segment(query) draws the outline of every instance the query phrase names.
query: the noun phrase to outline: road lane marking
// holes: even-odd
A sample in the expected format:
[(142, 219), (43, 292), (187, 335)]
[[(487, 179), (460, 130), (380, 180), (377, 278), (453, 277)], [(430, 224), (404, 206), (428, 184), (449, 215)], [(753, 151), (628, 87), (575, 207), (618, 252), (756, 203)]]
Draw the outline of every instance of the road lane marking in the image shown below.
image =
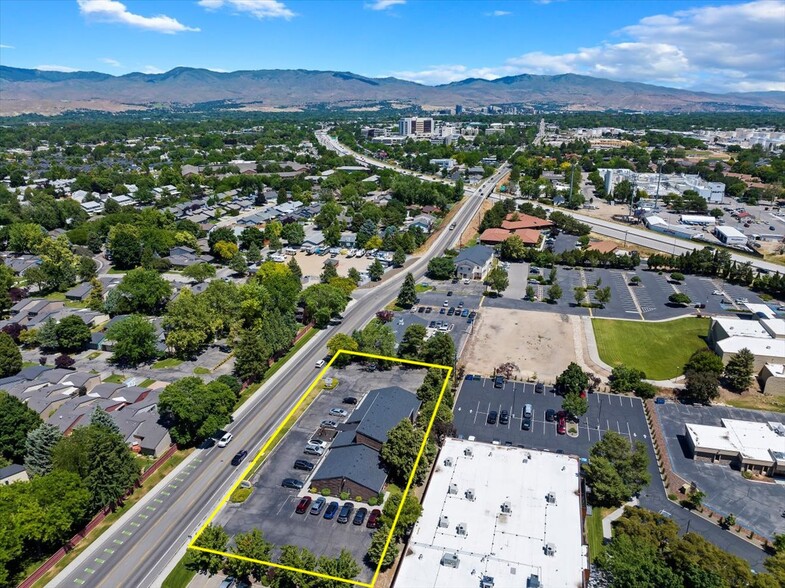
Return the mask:
[(114, 553), (115, 551), (115, 550), (110, 548), (106, 548), (105, 547), (104, 552), (111, 554), (110, 555)]
[(177, 488), (177, 485), (175, 484), (168, 484), (168, 487), (173, 488)]
[(149, 518), (149, 516), (141, 513), (140, 513), (137, 515), (141, 518), (145, 519), (145, 520)]
[(95, 569), (91, 568), (85, 568), (85, 570), (84, 571), (89, 573), (91, 574), (95, 573)]
[(124, 530), (120, 532), (127, 536), (131, 536), (132, 534), (132, 532), (127, 530)]
[(106, 563), (104, 562), (107, 560), (99, 558), (95, 558), (94, 561), (100, 564)]
[(82, 585), (86, 583), (85, 580), (79, 579), (81, 578), (76, 578), (75, 580), (74, 578), (74, 583), (76, 583)]
[(140, 523), (133, 521), (132, 520), (129, 524), (132, 526), (137, 527), (141, 526), (140, 525)]
[(163, 503), (163, 500), (162, 500), (158, 498), (154, 498), (153, 501), (159, 503), (159, 504)]
[(157, 507), (149, 506), (150, 505), (146, 506), (147, 511), (148, 510), (155, 511)]
[(121, 545), (125, 542), (116, 538), (114, 541), (113, 539), (113, 543), (120, 545)]
[[(167, 496), (169, 496), (172, 494), (170, 493), (165, 491), (161, 491), (160, 494)], [(159, 501), (157, 502), (161, 502), (163, 501)]]

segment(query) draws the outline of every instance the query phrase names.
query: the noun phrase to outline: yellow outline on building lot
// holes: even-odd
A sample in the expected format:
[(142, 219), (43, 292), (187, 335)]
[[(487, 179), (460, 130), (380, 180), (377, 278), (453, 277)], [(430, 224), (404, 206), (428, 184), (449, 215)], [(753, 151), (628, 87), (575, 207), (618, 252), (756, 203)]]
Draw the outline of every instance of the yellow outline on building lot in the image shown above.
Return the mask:
[[(303, 394), (284, 420), (266, 442), (235, 483), (226, 494), (195, 535), (187, 547), (191, 549), (273, 567), (366, 588), (373, 588), (379, 576), (384, 559), (388, 550), (403, 507), (413, 482), (416, 471), (425, 449), (439, 407), (443, 399), (453, 371), (453, 367), (392, 357), (345, 350), (339, 350), (330, 360)], [(226, 504), (233, 493), (266, 452), (279, 433), (289, 422), (295, 413), (335, 361), (342, 354), (353, 355), (373, 359), (383, 360), (428, 368), (443, 369), (447, 372), (415, 461), (406, 485), (397, 511), (378, 564), (370, 583), (363, 583), (348, 579), (284, 565), (279, 563), (259, 560), (194, 545), (204, 530)]]

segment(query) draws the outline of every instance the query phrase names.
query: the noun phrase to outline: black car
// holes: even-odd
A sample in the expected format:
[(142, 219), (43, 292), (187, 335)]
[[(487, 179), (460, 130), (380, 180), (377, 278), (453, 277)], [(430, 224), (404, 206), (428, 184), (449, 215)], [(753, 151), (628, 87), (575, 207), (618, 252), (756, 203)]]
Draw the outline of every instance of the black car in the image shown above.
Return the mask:
[(545, 413), (545, 420), (548, 422), (554, 422), (556, 419), (556, 410), (552, 409), (547, 409)]
[(304, 486), (303, 482), (299, 480), (291, 478), (287, 478), (282, 481), (282, 487), (296, 489), (302, 489)]
[(299, 459), (294, 462), (294, 469), (308, 471), (312, 471), (316, 465), (312, 462), (305, 460)]
[(354, 509), (354, 504), (350, 502), (346, 502), (341, 508), (339, 515), (336, 521), (341, 524), (346, 524), (351, 517)]
[(522, 421), (521, 429), (527, 431), (531, 429), (532, 421), (531, 417), (524, 417)]
[(447, 312), (447, 315), (450, 316), (454, 315), (455, 313), (455, 309), (454, 307), (450, 307)]
[(494, 388), (498, 389), (503, 388), (504, 384), (504, 377), (502, 376), (496, 376), (494, 379)]
[(417, 311), (419, 313), (424, 313), (425, 309), (425, 307), (424, 306), (420, 306)]
[(354, 517), (352, 524), (359, 526), (363, 524), (368, 511), (366, 507), (363, 507), (358, 509)]
[(535, 393), (544, 393), (545, 389), (544, 384), (541, 382), (537, 382), (535, 386)]
[(436, 326), (436, 321), (430, 321), (429, 326), (429, 328), (435, 328)]
[(508, 424), (509, 422), (509, 413), (507, 410), (503, 410), (500, 412), (499, 419), (499, 424), (504, 425)]
[(355, 397), (345, 397), (342, 402), (345, 404), (355, 405), (358, 403), (358, 399)]
[(487, 424), (496, 424), (497, 420), (498, 413), (495, 411), (491, 411), (488, 413), (487, 420)]
[(453, 291), (448, 291), (447, 294), (447, 296), (451, 296), (453, 295)]
[(244, 460), (248, 453), (246, 450), (241, 450), (233, 457), (231, 461), (231, 465), (236, 466), (238, 465)]

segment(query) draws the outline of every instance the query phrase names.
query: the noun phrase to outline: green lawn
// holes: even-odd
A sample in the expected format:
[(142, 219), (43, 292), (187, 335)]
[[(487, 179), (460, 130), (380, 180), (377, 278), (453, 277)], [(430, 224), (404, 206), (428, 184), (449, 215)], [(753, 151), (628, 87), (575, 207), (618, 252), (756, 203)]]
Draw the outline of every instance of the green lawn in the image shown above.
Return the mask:
[(211, 370), (207, 368), (200, 366), (198, 366), (194, 368), (193, 373), (197, 375), (206, 375), (211, 373)]
[(168, 358), (156, 362), (152, 364), (152, 368), (155, 369), (171, 368), (176, 367), (182, 364), (182, 360), (174, 358)]
[(103, 380), (105, 383), (114, 383), (121, 384), (125, 381), (126, 377), (124, 375), (120, 374), (112, 374), (112, 375), (108, 377)]
[(187, 587), (195, 575), (195, 571), (190, 570), (185, 567), (183, 558), (178, 563), (169, 575), (164, 580), (162, 584), (162, 588), (187, 588)]
[(594, 508), (591, 516), (586, 518), (586, 531), (589, 548), (589, 553), (592, 563), (604, 549), (603, 540), (602, 520), (606, 513), (605, 509), (599, 508)]
[(415, 284), (415, 289), (417, 293), (422, 293), (430, 291), (434, 289), (433, 286), (428, 285), (424, 284)]
[(592, 321), (600, 358), (611, 367), (621, 364), (642, 370), (648, 379), (663, 380), (680, 376), (684, 365), (695, 350), (707, 347), (703, 338), (707, 336), (710, 322), (707, 318), (687, 318), (659, 323), (598, 319)]

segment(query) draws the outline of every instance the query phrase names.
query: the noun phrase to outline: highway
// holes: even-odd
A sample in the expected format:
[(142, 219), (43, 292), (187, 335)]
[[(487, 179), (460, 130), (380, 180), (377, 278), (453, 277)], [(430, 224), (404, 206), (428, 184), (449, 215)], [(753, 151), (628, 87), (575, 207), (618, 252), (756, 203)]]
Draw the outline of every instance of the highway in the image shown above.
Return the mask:
[[(395, 297), (406, 272), (399, 273), (370, 289), (359, 289), (347, 309), (341, 325), (320, 332), (294, 355), (288, 364), (268, 381), (235, 413), (233, 423), (225, 428), (235, 436), (228, 448), (197, 449), (182, 463), (51, 582), (50, 586), (135, 587), (160, 586), (163, 580), (185, 551), (188, 541), (244, 470), (229, 466), (232, 456), (242, 448), (254, 456), (285, 417), (316, 375), (315, 362), (327, 354), (326, 341), (337, 332), (348, 333), (362, 327), (390, 300)], [(426, 254), (414, 260), (406, 269), (418, 278), (426, 272), (428, 261), (456, 243), (485, 198), (491, 193), (495, 184), (510, 168), (506, 164), (472, 191), (467, 188), (465, 200), (453, 220), (457, 227), (451, 231), (445, 228), (435, 238)]]

